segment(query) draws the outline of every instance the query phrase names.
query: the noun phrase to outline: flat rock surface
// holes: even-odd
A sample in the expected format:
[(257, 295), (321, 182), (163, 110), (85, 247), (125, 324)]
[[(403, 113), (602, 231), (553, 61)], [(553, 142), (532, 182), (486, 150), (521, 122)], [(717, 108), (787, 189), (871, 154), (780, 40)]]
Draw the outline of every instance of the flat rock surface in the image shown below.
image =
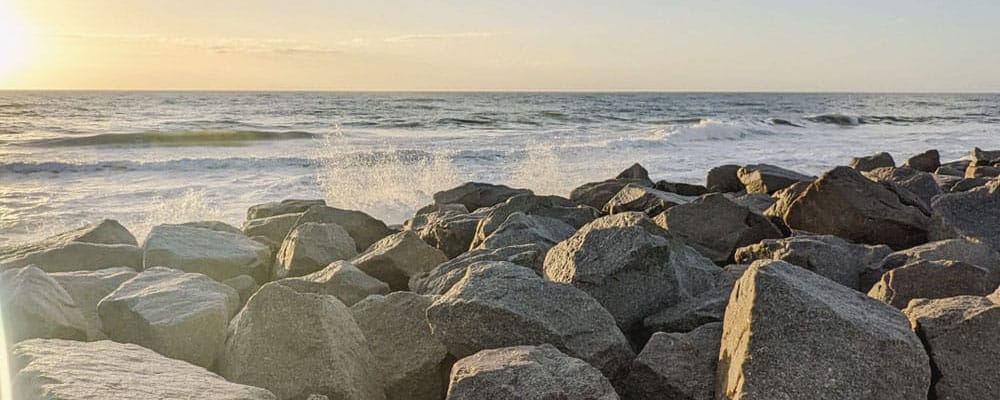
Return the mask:
[(148, 268), (160, 266), (178, 269), (188, 272), (201, 273), (220, 281), (240, 275), (249, 275), (261, 282), (269, 278), (269, 271), (272, 264), (270, 248), (252, 240), (243, 235), (188, 226), (172, 225), (158, 225), (151, 230), (143, 245), (143, 267)]

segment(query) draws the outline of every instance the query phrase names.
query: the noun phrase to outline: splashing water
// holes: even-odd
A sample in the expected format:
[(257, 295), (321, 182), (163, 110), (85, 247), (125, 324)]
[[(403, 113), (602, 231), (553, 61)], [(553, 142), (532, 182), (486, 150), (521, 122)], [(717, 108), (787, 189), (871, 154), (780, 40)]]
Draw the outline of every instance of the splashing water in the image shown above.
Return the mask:
[(155, 202), (150, 208), (150, 213), (132, 220), (124, 222), (140, 243), (141, 243), (152, 228), (157, 225), (163, 224), (213, 220), (221, 221), (225, 219), (224, 211), (219, 207), (211, 205), (204, 191), (191, 189), (175, 197), (165, 197)]
[(525, 149), (526, 154), (524, 158), (513, 170), (507, 184), (513, 187), (531, 189), (536, 195), (557, 195), (566, 196), (573, 187), (575, 175), (567, 170), (561, 159), (552, 146), (537, 145)]

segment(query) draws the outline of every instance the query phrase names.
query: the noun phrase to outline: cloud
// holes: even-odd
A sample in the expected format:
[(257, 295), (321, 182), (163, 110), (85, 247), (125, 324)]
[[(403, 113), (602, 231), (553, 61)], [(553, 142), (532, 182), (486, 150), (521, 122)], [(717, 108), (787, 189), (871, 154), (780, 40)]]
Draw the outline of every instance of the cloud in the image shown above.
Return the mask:
[(333, 55), (342, 53), (341, 49), (296, 40), (284, 39), (224, 38), (169, 37), (145, 34), (130, 34), (126, 35), (112, 34), (70, 34), (58, 36), (72, 39), (109, 41), (131, 43), (150, 43), (180, 47), (199, 49), (222, 54), (282, 54), (287, 55), (304, 54), (321, 55), (326, 54)]
[(494, 32), (461, 32), (459, 33), (433, 34), (410, 34), (391, 37), (384, 39), (385, 42), (394, 43), (416, 42), (429, 41), (452, 40), (458, 39), (481, 38), (486, 38), (498, 35)]

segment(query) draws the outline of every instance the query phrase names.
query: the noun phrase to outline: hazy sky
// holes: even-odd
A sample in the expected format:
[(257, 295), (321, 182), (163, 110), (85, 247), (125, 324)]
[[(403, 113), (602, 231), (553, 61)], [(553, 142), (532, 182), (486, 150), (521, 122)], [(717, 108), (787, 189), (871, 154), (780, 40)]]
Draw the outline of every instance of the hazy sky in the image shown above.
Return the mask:
[(740, 1), (465, 1), (169, 0), (0, 0), (0, 88), (84, 89), (523, 90), (818, 91), (1000, 91), (1000, 0), (907, 0), (827, 1), (788, 0)]

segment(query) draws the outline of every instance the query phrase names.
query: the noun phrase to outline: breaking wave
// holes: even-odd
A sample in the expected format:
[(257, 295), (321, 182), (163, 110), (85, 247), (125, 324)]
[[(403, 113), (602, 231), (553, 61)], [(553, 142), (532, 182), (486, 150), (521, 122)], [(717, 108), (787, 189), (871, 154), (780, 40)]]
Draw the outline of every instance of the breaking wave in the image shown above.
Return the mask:
[(194, 131), (170, 131), (135, 133), (114, 133), (77, 137), (69, 137), (39, 140), (31, 143), (40, 146), (64, 146), (68, 147), (87, 146), (203, 146), (234, 146), (259, 141), (306, 139), (317, 138), (317, 134), (299, 131), (275, 132), (261, 131), (220, 130), (198, 130)]

